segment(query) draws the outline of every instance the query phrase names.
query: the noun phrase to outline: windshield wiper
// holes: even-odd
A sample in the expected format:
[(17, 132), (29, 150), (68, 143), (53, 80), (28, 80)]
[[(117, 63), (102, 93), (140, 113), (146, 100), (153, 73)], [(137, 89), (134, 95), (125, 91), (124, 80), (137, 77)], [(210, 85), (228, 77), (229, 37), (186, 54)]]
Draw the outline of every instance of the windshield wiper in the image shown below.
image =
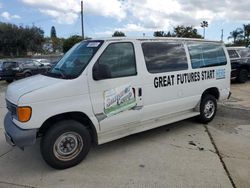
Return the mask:
[(62, 78), (66, 78), (67, 76), (65, 74), (64, 70), (63, 70), (59, 68), (55, 67), (54, 69), (58, 71), (62, 77)]

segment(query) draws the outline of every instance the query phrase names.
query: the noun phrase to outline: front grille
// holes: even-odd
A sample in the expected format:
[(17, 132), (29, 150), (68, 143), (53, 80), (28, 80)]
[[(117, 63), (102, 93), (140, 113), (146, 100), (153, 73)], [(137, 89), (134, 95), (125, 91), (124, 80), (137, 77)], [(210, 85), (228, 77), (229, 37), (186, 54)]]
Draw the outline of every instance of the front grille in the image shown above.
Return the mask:
[(7, 100), (6, 99), (6, 104), (7, 108), (11, 114), (12, 116), (16, 116), (17, 114), (17, 106), (13, 104)]

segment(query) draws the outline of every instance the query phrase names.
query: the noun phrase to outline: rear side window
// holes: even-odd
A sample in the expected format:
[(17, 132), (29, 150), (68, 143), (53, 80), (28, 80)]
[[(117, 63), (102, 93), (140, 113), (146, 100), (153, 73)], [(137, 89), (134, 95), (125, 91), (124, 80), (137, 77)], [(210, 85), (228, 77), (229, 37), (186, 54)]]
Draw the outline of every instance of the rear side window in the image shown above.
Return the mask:
[(184, 70), (188, 69), (188, 65), (185, 50), (182, 44), (181, 43), (171, 42), (144, 42), (146, 43), (142, 43), (142, 47), (145, 59), (147, 70), (151, 73), (157, 73), (168, 72)]
[(24, 66), (27, 67), (35, 67), (35, 64), (31, 61), (26, 61), (28, 62), (24, 63)]
[(6, 69), (10, 69), (15, 68), (17, 63), (15, 62), (4, 62), (3, 67)]
[(207, 67), (216, 66), (226, 65), (227, 64), (227, 60), (222, 46), (220, 44), (206, 43), (189, 43), (188, 46), (189, 51), (191, 60), (192, 68), (194, 69)]
[(133, 44), (128, 42), (123, 42), (125, 43), (113, 43), (108, 46), (100, 57), (98, 61), (98, 63), (109, 67), (110, 73), (110, 77), (108, 78), (116, 78), (121, 77), (132, 76), (137, 74), (135, 56)]
[(237, 52), (235, 51), (237, 50), (228, 50), (229, 57), (232, 58), (239, 58), (239, 56)]

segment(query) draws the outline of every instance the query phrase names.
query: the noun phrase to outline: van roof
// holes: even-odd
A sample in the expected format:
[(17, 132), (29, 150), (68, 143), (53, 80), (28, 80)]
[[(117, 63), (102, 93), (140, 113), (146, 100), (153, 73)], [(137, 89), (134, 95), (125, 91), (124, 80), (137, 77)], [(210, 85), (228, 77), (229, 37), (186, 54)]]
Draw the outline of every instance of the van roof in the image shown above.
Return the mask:
[(246, 47), (242, 46), (236, 46), (232, 47), (227, 47), (228, 50), (232, 50), (243, 49), (248, 49)]
[(133, 40), (146, 41), (159, 41), (170, 40), (174, 41), (172, 40), (181, 41), (196, 41), (207, 42), (224, 43), (221, 41), (207, 40), (203, 39), (191, 38), (185, 38), (169, 37), (110, 37), (106, 38), (96, 38), (91, 40), (96, 40), (113, 41)]

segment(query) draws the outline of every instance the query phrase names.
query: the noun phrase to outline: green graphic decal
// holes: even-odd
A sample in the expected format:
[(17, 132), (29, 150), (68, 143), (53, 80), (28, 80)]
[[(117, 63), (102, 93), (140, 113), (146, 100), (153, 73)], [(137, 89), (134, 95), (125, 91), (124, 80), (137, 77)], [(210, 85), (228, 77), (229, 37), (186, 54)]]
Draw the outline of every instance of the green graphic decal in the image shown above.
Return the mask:
[(111, 116), (121, 112), (124, 111), (128, 110), (135, 106), (136, 106), (136, 102), (132, 87), (129, 85), (124, 85), (126, 86), (121, 86), (114, 89), (110, 89), (110, 90), (104, 92), (104, 112), (107, 116)]

